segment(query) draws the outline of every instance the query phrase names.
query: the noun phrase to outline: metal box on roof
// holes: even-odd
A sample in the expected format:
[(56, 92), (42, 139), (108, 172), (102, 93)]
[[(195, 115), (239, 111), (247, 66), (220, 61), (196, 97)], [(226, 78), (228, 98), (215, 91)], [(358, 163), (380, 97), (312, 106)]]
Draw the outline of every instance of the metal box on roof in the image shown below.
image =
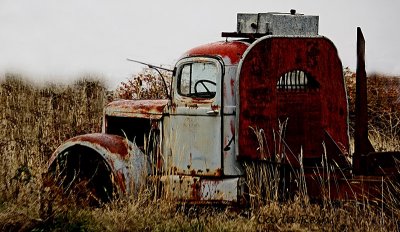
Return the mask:
[(268, 13), (260, 13), (256, 14), (248, 13), (239, 13), (237, 16), (237, 32), (240, 33), (261, 34), (276, 35), (300, 35), (309, 36), (318, 35), (318, 26), (319, 18), (320, 17), (316, 16), (297, 14), (294, 12), (286, 14), (287, 13), (277, 13), (272, 12)]
[(238, 13), (237, 16), (237, 32), (240, 33), (257, 33), (257, 32), (258, 26), (257, 28), (258, 22), (258, 14), (242, 13)]

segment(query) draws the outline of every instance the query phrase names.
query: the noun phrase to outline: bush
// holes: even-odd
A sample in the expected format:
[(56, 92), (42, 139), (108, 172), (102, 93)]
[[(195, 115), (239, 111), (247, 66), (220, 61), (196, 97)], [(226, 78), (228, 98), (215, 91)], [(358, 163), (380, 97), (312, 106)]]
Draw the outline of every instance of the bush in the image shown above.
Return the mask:
[[(146, 68), (139, 73), (132, 75), (131, 79), (130, 79), (125, 82), (121, 82), (120, 87), (117, 88), (116, 93), (117, 98), (124, 99), (167, 99), (167, 94), (163, 79), (154, 69)], [(161, 73), (164, 77), (169, 92), (170, 91), (171, 77), (171, 73), (166, 71), (161, 71)]]

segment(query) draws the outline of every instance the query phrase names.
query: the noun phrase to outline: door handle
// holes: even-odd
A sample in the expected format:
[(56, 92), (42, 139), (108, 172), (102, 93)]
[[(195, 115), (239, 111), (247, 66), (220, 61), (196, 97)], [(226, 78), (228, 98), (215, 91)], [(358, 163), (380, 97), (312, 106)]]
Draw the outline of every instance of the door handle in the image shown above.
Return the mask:
[(219, 110), (210, 110), (212, 111), (207, 111), (207, 115), (218, 115), (219, 114)]

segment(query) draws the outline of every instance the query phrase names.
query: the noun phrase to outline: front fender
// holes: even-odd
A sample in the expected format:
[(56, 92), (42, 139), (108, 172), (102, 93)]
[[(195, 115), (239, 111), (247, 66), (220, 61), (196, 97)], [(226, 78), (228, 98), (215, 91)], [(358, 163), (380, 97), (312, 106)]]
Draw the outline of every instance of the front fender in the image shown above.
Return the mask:
[(49, 161), (48, 170), (51, 171), (58, 159), (62, 159), (63, 154), (70, 155), (74, 155), (74, 153), (69, 154), (68, 151), (72, 151), (78, 147), (83, 147), (91, 150), (100, 157), (106, 164), (111, 172), (114, 179), (113, 182), (119, 193), (125, 194), (129, 194), (134, 192), (142, 182), (146, 174), (149, 174), (149, 166), (146, 158), (143, 152), (135, 144), (120, 136), (100, 133), (81, 135), (68, 140), (58, 147), (52, 155)]

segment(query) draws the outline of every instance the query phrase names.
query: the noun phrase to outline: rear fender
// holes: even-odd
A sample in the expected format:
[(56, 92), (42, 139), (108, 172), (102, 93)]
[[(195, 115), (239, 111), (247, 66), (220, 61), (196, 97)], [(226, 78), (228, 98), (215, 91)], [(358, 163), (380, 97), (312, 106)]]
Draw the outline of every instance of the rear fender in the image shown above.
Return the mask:
[(136, 192), (139, 186), (144, 183), (145, 176), (149, 174), (150, 170), (147, 159), (142, 151), (135, 144), (120, 136), (98, 133), (88, 134), (75, 137), (68, 140), (57, 148), (55, 152), (52, 155), (48, 166), (48, 170), (53, 171), (58, 159), (63, 159), (64, 154), (69, 155), (74, 155), (74, 152), (66, 153), (69, 151), (73, 151), (77, 148), (82, 147), (90, 149), (104, 161), (111, 172), (114, 180), (112, 181), (117, 189), (118, 194), (128, 194)]

